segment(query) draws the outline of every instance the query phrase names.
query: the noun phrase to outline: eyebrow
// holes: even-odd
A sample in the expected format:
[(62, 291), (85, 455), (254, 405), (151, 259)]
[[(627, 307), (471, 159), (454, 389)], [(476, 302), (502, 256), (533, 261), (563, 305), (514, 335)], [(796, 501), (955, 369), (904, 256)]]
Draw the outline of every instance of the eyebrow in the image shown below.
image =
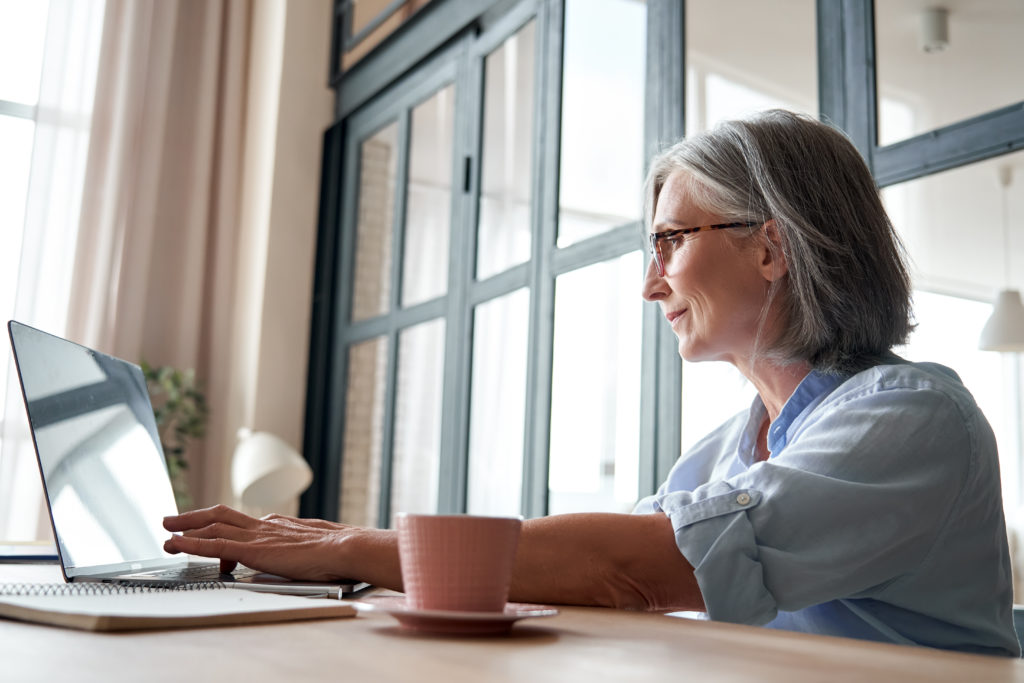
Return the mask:
[[(652, 229), (651, 233), (656, 234), (659, 232), (664, 232), (669, 230), (682, 229), (693, 227), (699, 227), (696, 225), (689, 225), (685, 222), (677, 221), (669, 219), (661, 220), (656, 224), (652, 224)], [(667, 226), (673, 226), (659, 230), (653, 228), (660, 226)]]

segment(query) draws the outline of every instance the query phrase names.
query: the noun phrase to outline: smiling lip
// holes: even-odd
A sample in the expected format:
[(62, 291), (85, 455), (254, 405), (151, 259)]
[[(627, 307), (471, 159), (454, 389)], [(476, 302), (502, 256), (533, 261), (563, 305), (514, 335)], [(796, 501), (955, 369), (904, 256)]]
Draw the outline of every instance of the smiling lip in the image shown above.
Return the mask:
[(670, 312), (666, 312), (665, 316), (671, 326), (679, 317), (681, 317), (686, 311), (686, 309), (682, 309), (682, 310)]

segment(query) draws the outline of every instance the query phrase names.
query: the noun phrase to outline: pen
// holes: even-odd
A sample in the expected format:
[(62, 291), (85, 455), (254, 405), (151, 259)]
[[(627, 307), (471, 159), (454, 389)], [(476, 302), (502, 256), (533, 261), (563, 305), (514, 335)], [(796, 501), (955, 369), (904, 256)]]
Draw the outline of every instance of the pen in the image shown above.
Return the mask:
[(280, 584), (238, 583), (226, 582), (225, 586), (244, 590), (310, 597), (337, 598), (341, 596), (340, 587), (319, 585), (288, 585)]

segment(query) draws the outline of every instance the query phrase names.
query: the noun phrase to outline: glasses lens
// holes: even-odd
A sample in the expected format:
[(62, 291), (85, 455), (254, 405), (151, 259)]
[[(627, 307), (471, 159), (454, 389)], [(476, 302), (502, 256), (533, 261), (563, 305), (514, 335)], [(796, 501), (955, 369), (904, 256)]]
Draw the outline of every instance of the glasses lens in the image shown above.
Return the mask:
[(664, 275), (664, 265), (660, 249), (660, 245), (656, 235), (652, 233), (648, 235), (648, 250), (651, 258), (659, 275)]

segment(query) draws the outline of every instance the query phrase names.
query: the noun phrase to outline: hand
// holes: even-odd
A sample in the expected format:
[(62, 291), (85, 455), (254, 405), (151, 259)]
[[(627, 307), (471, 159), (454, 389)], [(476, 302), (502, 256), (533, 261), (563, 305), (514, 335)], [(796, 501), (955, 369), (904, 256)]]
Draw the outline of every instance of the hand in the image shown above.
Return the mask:
[(172, 532), (184, 532), (172, 536), (163, 546), (168, 553), (184, 553), (220, 559), (221, 571), (230, 572), (239, 563), (251, 568), (298, 580), (333, 581), (347, 577), (343, 548), (345, 539), (360, 532), (359, 528), (318, 519), (300, 519), (274, 514), (258, 519), (222, 505), (167, 517), (163, 521), (164, 528)]

